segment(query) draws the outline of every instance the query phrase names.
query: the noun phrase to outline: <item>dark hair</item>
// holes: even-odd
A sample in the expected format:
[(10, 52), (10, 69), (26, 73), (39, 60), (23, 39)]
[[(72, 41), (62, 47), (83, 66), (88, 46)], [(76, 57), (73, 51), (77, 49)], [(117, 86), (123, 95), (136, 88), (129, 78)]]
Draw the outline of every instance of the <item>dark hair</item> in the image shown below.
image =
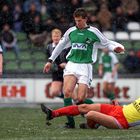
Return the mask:
[(74, 17), (78, 17), (87, 18), (87, 13), (85, 9), (83, 8), (79, 8), (75, 10), (73, 15)]

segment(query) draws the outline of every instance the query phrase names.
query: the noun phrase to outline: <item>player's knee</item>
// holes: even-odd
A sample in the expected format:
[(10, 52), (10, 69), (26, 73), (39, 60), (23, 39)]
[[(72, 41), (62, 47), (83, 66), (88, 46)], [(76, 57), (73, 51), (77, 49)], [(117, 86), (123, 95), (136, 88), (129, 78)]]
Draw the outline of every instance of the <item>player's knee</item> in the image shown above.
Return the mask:
[(94, 115), (94, 111), (89, 111), (85, 116), (87, 119), (92, 120), (92, 119)]
[(71, 89), (68, 88), (64, 88), (63, 92), (64, 90), (64, 96), (67, 98), (71, 97), (72, 94), (71, 95), (72, 91), (71, 93)]

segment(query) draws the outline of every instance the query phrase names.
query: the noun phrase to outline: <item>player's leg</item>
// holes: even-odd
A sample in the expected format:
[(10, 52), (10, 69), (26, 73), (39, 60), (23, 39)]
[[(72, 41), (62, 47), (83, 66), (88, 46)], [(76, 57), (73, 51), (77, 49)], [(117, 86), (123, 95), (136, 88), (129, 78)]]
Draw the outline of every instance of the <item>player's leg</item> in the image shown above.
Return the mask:
[(118, 105), (118, 101), (116, 100), (114, 90), (115, 84), (116, 78), (117, 80), (117, 75), (114, 76), (113, 77), (111, 72), (107, 72), (104, 77), (103, 80), (105, 84), (106, 82), (106, 90), (104, 90), (104, 92), (107, 98), (111, 100), (110, 101), (115, 105)]
[(84, 114), (88, 113), (90, 111), (96, 111), (100, 112), (100, 104), (89, 104), (73, 105), (64, 107), (54, 110), (50, 109), (44, 105), (42, 103), (41, 107), (43, 112), (47, 114), (47, 116), (48, 120), (52, 119), (56, 117), (65, 116), (69, 115), (70, 116), (75, 116), (81, 114), (81, 113)]
[(108, 84), (107, 81), (104, 81), (103, 84), (103, 91), (105, 98), (108, 90), (107, 87), (108, 87), (107, 84)]
[(88, 88), (89, 87), (85, 84), (81, 83), (78, 84), (77, 96), (77, 100), (79, 104), (84, 102), (84, 100), (85, 100)]
[[(88, 125), (90, 128), (94, 128), (94, 124), (98, 123), (99, 124), (105, 127), (115, 129), (119, 129), (119, 127), (117, 123), (115, 118), (111, 116), (105, 114), (95, 111), (90, 111), (85, 115), (88, 121), (87, 120)], [(92, 125), (91, 123), (92, 121)]]
[(52, 81), (50, 91), (51, 96), (53, 97), (60, 96), (62, 92), (63, 83), (60, 81)]
[[(65, 75), (64, 78), (63, 93), (64, 91), (64, 106), (68, 106), (72, 105), (72, 98), (71, 98), (75, 88), (77, 82), (77, 78), (73, 75)], [(66, 125), (69, 127), (75, 127), (75, 125), (74, 118), (70, 116), (66, 117), (68, 118), (68, 123)]]
[(112, 104), (116, 105), (120, 105), (119, 104), (115, 96), (115, 91), (114, 93), (115, 89), (115, 82), (112, 82), (108, 83), (108, 88), (107, 97), (111, 100)]
[[(91, 100), (86, 98), (87, 96), (88, 91), (90, 87), (91, 82), (92, 80), (91, 81), (92, 77), (92, 74), (89, 74), (87, 75), (79, 75), (78, 78), (78, 83), (77, 98), (77, 103), (79, 104), (84, 103), (88, 104), (92, 104), (94, 102)], [(90, 73), (91, 69), (90, 70), (85, 68), (85, 71), (87, 71), (87, 74), (89, 72)]]

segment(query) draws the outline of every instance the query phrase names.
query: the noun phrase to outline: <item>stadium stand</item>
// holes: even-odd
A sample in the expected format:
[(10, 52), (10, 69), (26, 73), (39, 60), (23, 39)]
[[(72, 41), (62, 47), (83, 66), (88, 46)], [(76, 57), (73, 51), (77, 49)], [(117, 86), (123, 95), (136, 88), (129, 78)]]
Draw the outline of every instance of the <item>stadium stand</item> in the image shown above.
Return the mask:
[(140, 31), (140, 26), (139, 22), (128, 22), (127, 27), (127, 28), (129, 32), (134, 31)]
[(111, 40), (115, 40), (115, 36), (114, 32), (110, 31), (104, 31), (103, 33), (107, 38)]
[[(40, 6), (35, 4), (37, 10), (34, 16), (33, 14), (31, 18), (27, 13), (29, 12), (29, 8), (32, 3), (28, 2), (28, 7), (26, 7), (25, 1), (14, 1), (11, 8), (11, 2), (6, 1), (1, 4), (0, 17), (5, 20), (0, 21), (0, 29), (2, 29), (2, 25), (6, 23), (10, 24), (11, 29), (14, 29), (15, 22), (17, 23), (18, 21), (14, 21), (16, 16), (11, 15), (10, 19), (3, 16), (3, 8), (6, 3), (10, 8), (10, 10), (8, 10), (8, 14), (11, 14), (14, 10), (14, 6), (20, 3), (22, 13), (18, 13), (18, 19), (23, 23), (20, 32), (15, 32), (17, 39), (17, 44), (20, 50), (18, 59), (13, 51), (8, 51), (4, 53), (4, 76), (12, 73), (19, 74), (30, 74), (27, 76), (32, 77), (32, 74), (41, 75), (44, 77), (42, 70), (47, 58), (45, 51), (45, 46), (38, 47), (34, 46), (29, 38), (29, 34), (31, 31), (38, 32), (38, 30), (33, 31), (32, 24), (33, 20), (36, 15), (40, 16), (42, 20), (42, 25), (39, 30), (48, 31), (47, 32), (50, 39), (49, 33), (50, 35), (51, 30), (56, 27), (60, 27), (64, 34), (67, 27), (74, 25), (73, 20), (73, 16), (72, 14), (75, 9), (79, 7), (85, 7), (88, 11), (89, 19), (89, 23), (94, 26), (95, 25), (101, 30), (102, 30), (104, 35), (111, 40), (115, 40), (121, 43), (125, 46), (126, 50), (134, 48), (136, 51), (140, 51), (140, 4), (138, 0), (138, 4), (135, 6), (139, 7), (139, 11), (137, 12), (137, 16), (133, 15), (128, 15), (128, 11), (122, 12), (118, 19), (114, 16), (118, 16), (117, 10), (116, 9), (120, 6), (124, 6), (123, 2), (119, 1), (119, 4), (114, 2), (107, 1), (103, 3), (99, 1), (94, 2), (90, 0), (86, 1), (82, 0), (78, 1), (75, 6), (72, 1), (64, 2), (63, 5), (64, 6), (61, 10), (59, 9), (63, 1), (57, 1), (58, 7), (55, 6), (55, 2), (46, 1), (43, 4), (39, 3)], [(110, 11), (112, 15), (112, 19), (117, 19), (112, 21), (112, 28), (108, 30), (104, 30), (100, 24), (97, 19), (98, 12), (102, 4), (108, 5)], [(118, 30), (114, 30), (114, 27), (120, 23), (122, 23), (122, 20), (125, 24), (124, 28), (115, 28)], [(119, 70), (122, 74), (125, 72), (125, 68), (122, 63), (120, 65), (120, 70)], [(122, 62), (128, 51), (123, 55), (118, 55), (120, 61)], [(45, 5), (46, 9), (45, 14), (48, 16), (43, 17), (42, 9)], [(94, 73), (97, 73), (98, 64), (95, 64), (95, 68)], [(54, 9), (59, 12), (55, 12), (51, 9)], [(127, 7), (127, 2), (126, 5)]]

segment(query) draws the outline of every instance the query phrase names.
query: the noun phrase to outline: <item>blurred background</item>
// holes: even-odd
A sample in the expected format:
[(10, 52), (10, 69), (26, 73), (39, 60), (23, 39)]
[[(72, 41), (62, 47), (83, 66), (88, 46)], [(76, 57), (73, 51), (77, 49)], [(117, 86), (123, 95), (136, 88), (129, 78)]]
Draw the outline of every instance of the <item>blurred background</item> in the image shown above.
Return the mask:
[[(5, 103), (10, 102), (36, 102), (59, 101), (59, 99), (54, 100), (50, 98), (48, 94), (49, 90), (49, 85), (51, 81), (51, 75), (42, 73), (43, 67), (47, 60), (46, 50), (47, 44), (51, 42), (50, 34), (53, 28), (57, 28), (61, 29), (63, 33), (70, 27), (74, 25), (73, 17), (73, 13), (76, 8), (83, 7), (88, 11), (88, 23), (93, 26), (97, 27), (106, 37), (112, 40), (115, 40), (121, 43), (125, 46), (126, 52), (125, 54), (117, 54), (120, 63), (119, 70), (119, 79), (118, 84), (116, 88), (116, 96), (121, 100), (125, 102), (132, 100), (137, 97), (138, 97), (140, 92), (139, 88), (140, 82), (140, 0), (0, 0), (0, 19), (1, 43), (3, 50), (4, 64), (3, 77), (0, 81), (0, 101)], [(92, 97), (95, 97), (95, 100), (100, 101), (105, 101), (101, 94), (98, 86), (100, 85), (100, 80), (98, 76), (98, 60), (94, 65), (94, 73)], [(5, 44), (13, 44), (8, 46), (7, 48)]]

